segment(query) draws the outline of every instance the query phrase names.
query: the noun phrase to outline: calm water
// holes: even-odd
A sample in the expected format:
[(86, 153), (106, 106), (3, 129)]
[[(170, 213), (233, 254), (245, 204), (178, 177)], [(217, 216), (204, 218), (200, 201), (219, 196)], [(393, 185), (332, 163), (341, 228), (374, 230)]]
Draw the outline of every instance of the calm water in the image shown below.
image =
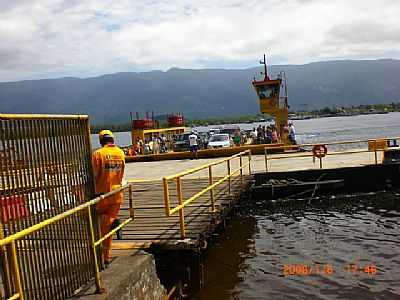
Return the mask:
[[(391, 137), (400, 135), (400, 113), (389, 113), (391, 114), (370, 115), (366, 115), (347, 117), (335, 117), (293, 121), (296, 128), (298, 143), (309, 143), (323, 141), (327, 142), (331, 141), (374, 138), (381, 137)], [(117, 145), (126, 146), (131, 144), (130, 132), (115, 133)], [(266, 125), (266, 123), (255, 123), (253, 124), (237, 124), (243, 129), (251, 129), (260, 125)], [(97, 135), (92, 135), (92, 145), (95, 149), (99, 147), (98, 139)], [(198, 127), (199, 132), (215, 126)]]
[[(400, 299), (400, 195), (395, 193), (386, 193), (375, 195), (368, 195), (356, 198), (345, 198), (332, 200), (326, 199), (318, 203), (271, 205), (259, 202), (252, 207), (248, 207), (242, 215), (234, 219), (226, 232), (207, 253), (206, 268), (206, 287), (195, 299), (312, 299)], [(284, 276), (285, 265), (297, 265), (311, 267), (309, 275), (299, 274)], [(375, 265), (377, 274), (373, 273)]]

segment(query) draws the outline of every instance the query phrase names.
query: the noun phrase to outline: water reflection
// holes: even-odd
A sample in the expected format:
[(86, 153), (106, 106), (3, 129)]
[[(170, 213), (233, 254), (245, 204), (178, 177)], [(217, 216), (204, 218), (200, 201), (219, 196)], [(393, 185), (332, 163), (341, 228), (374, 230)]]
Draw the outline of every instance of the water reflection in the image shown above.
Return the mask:
[(233, 299), (241, 292), (235, 289), (237, 283), (245, 280), (247, 271), (246, 260), (256, 255), (255, 246), (255, 235), (257, 232), (257, 223), (255, 217), (248, 215), (246, 216), (240, 216), (234, 219), (226, 229), (225, 233), (217, 239), (217, 241), (206, 254), (206, 268), (207, 272), (205, 280), (206, 289), (199, 294), (195, 299)]
[[(400, 274), (397, 270), (400, 266), (400, 196), (393, 191), (347, 197), (321, 198), (311, 203), (305, 201), (287, 203), (283, 205), (260, 202), (244, 208), (245, 214), (236, 218), (216, 247), (209, 252), (207, 260), (207, 274), (206, 287), (196, 299), (365, 299), (400, 299)], [(285, 276), (283, 271), (285, 265), (314, 266), (314, 271), (307, 275), (301, 274)], [(320, 272), (316, 275), (315, 266), (323, 266), (330, 265), (333, 269), (333, 273)], [(377, 266), (376, 274), (366, 272), (368, 266)]]

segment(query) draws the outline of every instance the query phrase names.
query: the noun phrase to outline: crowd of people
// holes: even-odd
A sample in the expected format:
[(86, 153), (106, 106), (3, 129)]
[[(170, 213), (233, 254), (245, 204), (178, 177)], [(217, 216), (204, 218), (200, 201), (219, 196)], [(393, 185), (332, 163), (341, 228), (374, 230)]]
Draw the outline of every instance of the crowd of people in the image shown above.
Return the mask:
[[(295, 129), (293, 123), (289, 123), (289, 125), (283, 128), (283, 137), (277, 127), (273, 124), (265, 126), (259, 125), (256, 129), (255, 127), (245, 135), (243, 131), (237, 130), (231, 134), (231, 139), (234, 145), (237, 146), (243, 145), (247, 143), (249, 138), (253, 144), (263, 144), (284, 143), (286, 139), (291, 145), (297, 145)], [(137, 138), (135, 146), (132, 146), (126, 150), (126, 154), (130, 156), (165, 153), (173, 150), (173, 146), (176, 136), (170, 136), (168, 137), (163, 134), (154, 134), (153, 136), (144, 140)], [(189, 140), (190, 146), (194, 146), (194, 136)], [(200, 138), (198, 133), (192, 130), (192, 133), (197, 136), (196, 140), (197, 142)], [(203, 141), (202, 146), (206, 146), (207, 141)], [(195, 145), (197, 149), (201, 148), (199, 145)]]
[(129, 148), (127, 154), (131, 156), (151, 154), (156, 154), (165, 153), (172, 150), (172, 141), (167, 138), (164, 134), (159, 135), (154, 135), (150, 138), (146, 138), (144, 141), (138, 137), (136, 140), (136, 145)]
[(253, 128), (252, 132), (251, 133), (251, 137), (253, 141), (253, 143), (262, 144), (266, 144), (277, 143), (279, 142), (281, 138), (277, 129), (274, 125), (263, 126), (259, 125), (257, 128)]
[(289, 126), (285, 126), (283, 130), (283, 136), (281, 136), (277, 127), (273, 124), (265, 126), (260, 125), (256, 128), (255, 128), (250, 132), (250, 136), (252, 139), (253, 143), (258, 144), (269, 144), (282, 142), (286, 135), (291, 145), (297, 145), (296, 139), (296, 135), (295, 130), (293, 123), (289, 123)]

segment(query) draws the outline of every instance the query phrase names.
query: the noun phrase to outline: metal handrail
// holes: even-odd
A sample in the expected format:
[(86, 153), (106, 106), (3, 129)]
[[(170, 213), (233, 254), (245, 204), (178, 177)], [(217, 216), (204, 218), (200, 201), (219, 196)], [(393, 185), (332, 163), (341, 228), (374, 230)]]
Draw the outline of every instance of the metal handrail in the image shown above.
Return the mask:
[(180, 177), (182, 177), (186, 175), (189, 175), (207, 168), (210, 166), (214, 166), (233, 159), (244, 155), (245, 154), (251, 154), (251, 152), (250, 150), (246, 150), (232, 156), (213, 162), (194, 168), (188, 170), (172, 175), (164, 177), (165, 178), (168, 180), (174, 179)]
[(320, 142), (305, 144), (290, 145), (278, 146), (272, 146), (266, 147), (264, 147), (269, 149), (267, 150), (276, 149), (292, 149), (296, 147), (311, 147), (322, 144), (327, 146), (332, 145), (348, 144), (367, 143), (371, 141), (384, 140), (399, 140), (400, 138), (400, 137), (388, 137), (386, 138), (382, 138), (366, 139), (362, 140), (344, 141), (324, 142)]
[[(134, 215), (132, 193), (132, 184), (129, 183), (110, 192), (95, 198), (87, 202), (41, 222), (18, 232), (0, 240), (0, 248), (11, 244), (11, 250), (12, 260), (16, 283), (17, 292), (11, 296), (8, 300), (19, 299), (24, 299), (24, 296), (18, 261), (18, 255), (15, 243), (19, 240), (61, 220), (85, 210), (87, 210), (90, 230), (90, 235), (94, 265), (95, 280), (97, 292), (101, 292), (100, 274), (97, 255), (96, 247), (100, 245), (106, 239), (114, 234), (129, 223), (134, 219)], [(96, 241), (95, 238), (95, 231), (98, 227), (93, 224), (92, 212), (92, 207), (101, 201), (118, 193), (122, 192), (127, 189), (129, 189), (129, 218), (121, 224)]]
[[(241, 182), (243, 182), (243, 170), (247, 167), (251, 175), (251, 150), (246, 150), (244, 151), (219, 161), (210, 163), (194, 168), (169, 176), (163, 177), (164, 204), (166, 216), (170, 216), (178, 212), (179, 214), (181, 237), (183, 240), (186, 236), (186, 231), (184, 217), (184, 208), (197, 199), (206, 193), (210, 191), (211, 207), (212, 212), (216, 211), (215, 207), (214, 188), (226, 181), (228, 181), (228, 189), (231, 194), (231, 178), (239, 173)], [(195, 194), (189, 198), (185, 200), (183, 196), (182, 181), (182, 177), (201, 171), (208, 169), (208, 178), (209, 182), (208, 186)], [(173, 208), (170, 207), (169, 187), (167, 183), (171, 180), (175, 180), (179, 204)], [(223, 163), (227, 163), (227, 175), (214, 182), (212, 167), (223, 164)], [(235, 170), (231, 171), (231, 161), (239, 157), (239, 168)], [(247, 155), (248, 161), (247, 163), (243, 163), (243, 157)]]
[[(300, 154), (280, 155), (272, 157), (268, 157), (268, 151), (272, 149), (278, 150), (279, 149), (281, 150), (297, 148), (310, 147), (318, 146), (322, 145), (326, 146), (339, 145), (343, 145), (374, 142), (385, 140), (387, 141), (392, 140), (399, 140), (400, 137), (391, 137), (387, 138), (380, 138), (363, 140), (343, 141), (328, 142), (328, 143), (321, 142), (305, 144), (289, 145), (280, 146), (264, 147), (265, 165), (265, 169), (268, 173), (268, 160), (276, 160), (290, 158), (294, 158), (313, 157), (315, 160), (315, 156), (311, 153), (304, 154)], [(372, 150), (369, 149), (365, 150), (338, 151), (324, 154), (327, 156), (338, 155), (346, 155), (353, 154), (375, 152), (375, 164), (378, 164), (378, 160), (377, 153), (385, 151), (385, 149), (378, 149), (376, 148)], [(320, 165), (320, 169), (322, 169), (322, 158), (324, 157), (319, 157)]]
[(0, 114), (0, 120), (4, 120), (11, 119), (15, 120), (16, 119), (30, 119), (28, 120), (35, 119), (53, 119), (70, 120), (74, 120), (89, 119), (89, 115), (61, 115), (41, 114)]

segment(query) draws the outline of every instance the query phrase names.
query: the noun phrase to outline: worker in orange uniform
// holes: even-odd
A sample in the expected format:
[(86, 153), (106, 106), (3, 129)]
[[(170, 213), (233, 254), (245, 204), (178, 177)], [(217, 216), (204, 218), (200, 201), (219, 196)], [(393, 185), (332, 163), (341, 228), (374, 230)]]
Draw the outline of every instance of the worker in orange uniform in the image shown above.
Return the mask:
[[(102, 195), (121, 187), (125, 166), (125, 156), (123, 151), (114, 144), (114, 136), (112, 132), (108, 130), (102, 130), (99, 134), (100, 143), (102, 147), (93, 153), (92, 161), (94, 172), (96, 196)], [(96, 206), (97, 212), (100, 218), (100, 223), (101, 235), (103, 236), (108, 233), (115, 223), (123, 199), (123, 195), (122, 192), (113, 195), (102, 200)], [(110, 264), (110, 250), (112, 241), (112, 237), (110, 237), (103, 242), (103, 257), (105, 265)]]

